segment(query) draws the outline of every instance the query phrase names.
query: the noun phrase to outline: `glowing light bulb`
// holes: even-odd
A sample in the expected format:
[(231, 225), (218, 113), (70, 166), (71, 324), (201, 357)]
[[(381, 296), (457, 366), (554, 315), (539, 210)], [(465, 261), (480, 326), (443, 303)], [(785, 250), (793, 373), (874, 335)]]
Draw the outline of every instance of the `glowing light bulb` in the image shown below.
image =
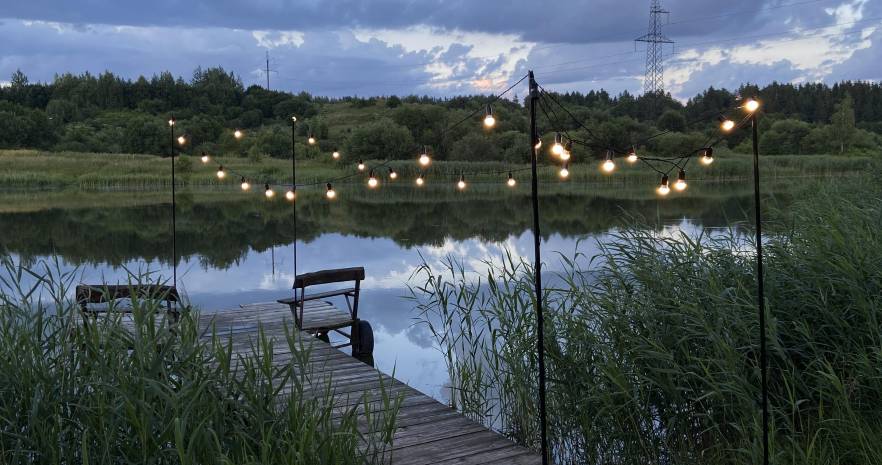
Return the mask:
[(745, 110), (751, 113), (755, 112), (758, 108), (759, 108), (760, 104), (757, 100), (750, 98), (745, 102), (743, 106)]
[(554, 155), (560, 156), (564, 153), (564, 148), (562, 144), (562, 136), (560, 133), (556, 133), (555, 137), (555, 141), (551, 149), (551, 150)]
[(431, 162), (431, 159), (428, 154), (427, 147), (423, 146), (423, 151), (418, 160), (420, 165), (426, 167), (424, 166), (428, 166)]
[(516, 181), (511, 172), (510, 172), (508, 176), (507, 185), (510, 187), (515, 187), (516, 185)]
[(714, 160), (713, 155), (713, 147), (709, 147), (705, 149), (703, 155), (701, 159), (701, 163), (705, 165), (709, 165), (713, 163)]
[(628, 163), (633, 164), (637, 162), (638, 161), (638, 157), (636, 153), (636, 149), (632, 147), (632, 149), (630, 150), (626, 160)]
[(268, 198), (273, 198), (275, 194), (275, 193), (270, 187), (268, 184), (265, 184), (265, 196)]
[(565, 163), (563, 167), (560, 169), (559, 174), (560, 178), (564, 179), (568, 178), (570, 173), (568, 169), (568, 163)]
[(297, 120), (296, 116), (293, 116), (291, 117), (292, 123), (297, 121)]
[(241, 139), (243, 136), (242, 130), (236, 129), (233, 134), (235, 139)]
[(331, 183), (327, 183), (327, 187), (326, 196), (327, 199), (332, 200), (336, 198), (336, 193)]
[(208, 163), (210, 161), (210, 157), (205, 153), (203, 152), (201, 156), (201, 162), (204, 164)]
[(601, 166), (602, 170), (607, 173), (610, 173), (614, 171), (616, 166), (613, 160), (613, 156), (612, 151), (608, 150), (607, 152), (606, 159)]
[(309, 145), (315, 145), (316, 141), (315, 137), (311, 134), (308, 137), (307, 141)]
[(567, 161), (571, 158), (571, 154), (573, 146), (572, 141), (568, 141), (564, 146), (560, 154), (559, 155), (561, 160), (563, 161)]
[(176, 120), (174, 118), (170, 118), (168, 121), (168, 125), (170, 126), (174, 126), (176, 124)]
[(461, 177), (457, 184), (457, 188), (460, 190), (464, 190), (467, 186), (466, 182), (465, 181), (464, 175), (461, 175)]
[(241, 185), (240, 183), (241, 188), (243, 191), (247, 191), (249, 190), (251, 186), (244, 177), (241, 180)]
[(186, 142), (186, 138), (182, 135), (177, 138), (177, 143), (178, 141), (179, 145), (184, 145)]
[(216, 174), (219, 180), (220, 179), (224, 179), (226, 176), (223, 166), (220, 166)]
[(687, 187), (686, 177), (685, 170), (680, 169), (678, 174), (678, 178), (674, 185), (674, 189), (678, 191), (684, 191)]
[(418, 178), (415, 180), (415, 184), (418, 186), (423, 186), (425, 181), (422, 174), (420, 174)]
[(667, 175), (663, 175), (659, 186), (657, 189), (658, 194), (664, 196), (668, 195), (670, 191), (670, 189), (668, 183), (668, 177)]
[(538, 150), (540, 149), (542, 145), (542, 141), (541, 138), (537, 138), (537, 141), (535, 145), (534, 144), (534, 149)]
[(288, 190), (285, 195), (286, 199), (290, 201), (291, 201), (295, 200), (296, 196), (296, 192), (295, 194), (294, 190)]
[(370, 188), (374, 188), (378, 185), (378, 181), (376, 177), (374, 175), (373, 171), (371, 171), (369, 176), (368, 185)]
[(491, 128), (495, 125), (496, 121), (493, 115), (491, 106), (488, 104), (486, 108), (486, 112), (485, 117), (483, 121), (485, 128)]
[(398, 177), (397, 172), (393, 171), (395, 170), (391, 168), (389, 170), (389, 178), (394, 180), (395, 179)]
[(359, 160), (358, 164), (357, 165), (357, 169), (360, 171), (364, 171), (365, 169), (365, 165), (362, 160)]
[(335, 159), (335, 160), (340, 158), (340, 152), (336, 150), (335, 149), (332, 153), (332, 158)]
[(719, 118), (721, 130), (725, 132), (728, 132), (735, 128), (735, 123), (733, 120), (720, 116)]

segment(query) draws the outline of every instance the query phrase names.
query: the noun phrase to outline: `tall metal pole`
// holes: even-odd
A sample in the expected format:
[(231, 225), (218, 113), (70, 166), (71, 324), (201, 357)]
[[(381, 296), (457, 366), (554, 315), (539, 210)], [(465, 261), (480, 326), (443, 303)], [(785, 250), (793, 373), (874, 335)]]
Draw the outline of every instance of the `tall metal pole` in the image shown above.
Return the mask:
[(292, 116), (291, 121), (292, 133), (292, 182), (292, 191), (296, 195), (292, 202), (293, 206), (293, 216), (294, 248), (293, 252), (294, 264), (294, 274), (296, 280), (297, 272), (297, 239), (298, 241), (297, 232), (297, 201), (296, 196), (297, 194), (296, 185), (296, 121), (297, 121), (296, 116)]
[(764, 278), (762, 244), (762, 223), (760, 197), (759, 159), (758, 146), (758, 131), (757, 110), (751, 116), (753, 156), (754, 196), (757, 261), (757, 285), (760, 334), (760, 354), (761, 374), (762, 408), (763, 464), (769, 465), (769, 419), (768, 396), (768, 383), (767, 378), (768, 364), (766, 342), (766, 326), (764, 292)]
[(532, 69), (529, 73), (530, 119), (531, 183), (531, 194), (533, 221), (535, 290), (537, 337), (537, 346), (539, 377), (539, 398), (540, 434), (542, 461), (543, 465), (547, 465), (549, 460), (547, 433), (546, 395), (546, 383), (544, 337), (544, 313), (542, 299), (541, 259), (541, 240), (539, 218), (537, 161), (538, 155), (537, 145), (539, 140), (536, 121), (536, 107), (539, 96), (538, 87)]
[(175, 120), (173, 116), (169, 121), (170, 133), (171, 137), (170, 141), (171, 163), (171, 176), (172, 204), (172, 253), (173, 275), (173, 284), (176, 288), (177, 277), (176, 272), (177, 264), (176, 241), (176, 190), (175, 167), (175, 132), (174, 130)]

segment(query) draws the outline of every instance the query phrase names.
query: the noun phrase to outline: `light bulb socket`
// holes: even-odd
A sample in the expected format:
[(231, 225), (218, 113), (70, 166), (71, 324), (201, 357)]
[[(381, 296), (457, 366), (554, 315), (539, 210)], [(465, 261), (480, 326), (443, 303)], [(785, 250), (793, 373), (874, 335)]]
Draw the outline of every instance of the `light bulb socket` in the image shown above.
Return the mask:
[(669, 182), (669, 178), (667, 174), (666, 174), (662, 176), (660, 184), (660, 187), (667, 187)]
[(613, 161), (613, 154), (612, 150), (607, 150), (606, 153), (606, 161)]
[(713, 147), (708, 147), (704, 149), (704, 153), (703, 156), (709, 158), (713, 158), (713, 151), (714, 153)]
[(686, 179), (686, 175), (685, 170), (681, 168), (679, 171), (678, 176), (678, 181), (685, 181)]
[(560, 144), (562, 144), (563, 138), (562, 134), (558, 132), (558, 133), (555, 134), (555, 143)]
[(486, 116), (493, 116), (493, 113), (492, 108), (490, 104), (487, 104), (486, 107)]
[(568, 141), (565, 145), (564, 147), (567, 152), (571, 152), (573, 149), (573, 143), (572, 141)]

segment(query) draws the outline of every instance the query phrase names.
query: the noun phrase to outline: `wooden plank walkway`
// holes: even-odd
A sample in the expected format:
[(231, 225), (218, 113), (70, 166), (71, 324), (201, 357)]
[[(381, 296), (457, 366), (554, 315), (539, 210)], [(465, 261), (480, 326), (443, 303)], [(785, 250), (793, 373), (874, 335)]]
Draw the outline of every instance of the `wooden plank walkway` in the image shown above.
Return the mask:
[(251, 340), (257, 333), (259, 325), (267, 337), (275, 338), (273, 363), (281, 364), (290, 363), (291, 357), (285, 338), (286, 327), (309, 348), (309, 365), (316, 375), (309, 380), (316, 391), (327, 388), (328, 379), (342, 407), (351, 406), (368, 399), (376, 404), (380, 402), (378, 389), (382, 383), (388, 393), (402, 397), (391, 454), (391, 463), (398, 465), (435, 464), (541, 464), (539, 455), (510, 441), (502, 436), (463, 416), (451, 408), (393, 378), (310, 336), (294, 329), (290, 306), (273, 302), (241, 306), (241, 308), (201, 314), (200, 324), (206, 327), (213, 323), (219, 335), (232, 334), (233, 350), (242, 353), (250, 353)]

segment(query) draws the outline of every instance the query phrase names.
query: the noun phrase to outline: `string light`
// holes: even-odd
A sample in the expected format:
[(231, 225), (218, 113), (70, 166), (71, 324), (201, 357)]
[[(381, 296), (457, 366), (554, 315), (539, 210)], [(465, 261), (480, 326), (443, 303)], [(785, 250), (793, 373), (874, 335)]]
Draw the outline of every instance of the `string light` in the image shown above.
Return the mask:
[(626, 160), (628, 163), (633, 164), (637, 162), (638, 161), (638, 157), (636, 153), (636, 148), (632, 147), (629, 152), (627, 157)]
[(240, 186), (243, 191), (247, 191), (249, 190), (251, 186), (250, 185), (244, 177), (242, 177)]
[(235, 139), (241, 139), (243, 136), (242, 130), (236, 129), (233, 134)]
[(467, 186), (467, 183), (466, 185), (464, 174), (462, 174), (457, 184), (457, 188), (460, 190), (464, 190)]
[(615, 164), (613, 160), (613, 154), (611, 150), (607, 150), (606, 159), (601, 166), (602, 170), (607, 173), (612, 173), (615, 169)]
[(493, 115), (492, 108), (489, 103), (486, 107), (485, 119), (484, 117), (483, 123), (486, 128), (491, 128), (495, 126), (496, 122), (495, 118)]
[(185, 144), (187, 140), (186, 140), (185, 136), (182, 135), (177, 138), (177, 143), (178, 141), (179, 145), (183, 145)]
[(755, 112), (759, 107), (760, 103), (756, 100), (752, 98), (750, 98), (744, 103), (743, 107), (745, 110), (751, 113)]
[(658, 194), (662, 196), (665, 196), (669, 194), (670, 190), (668, 183), (668, 177), (667, 175), (663, 175), (661, 179), (661, 183), (657, 189)]
[(421, 173), (415, 181), (415, 184), (419, 187), (423, 186), (425, 181), (424, 180), (423, 174)]
[(226, 174), (222, 165), (221, 166), (220, 165), (216, 174), (219, 180), (220, 178), (221, 180), (225, 178)]
[(371, 170), (369, 176), (368, 185), (370, 188), (374, 188), (378, 185), (378, 181), (374, 174), (373, 170)]
[(677, 180), (674, 184), (674, 189), (678, 191), (683, 191), (687, 188), (686, 175), (685, 170), (681, 168), (679, 171)]
[(714, 162), (713, 153), (713, 149), (712, 147), (708, 147), (703, 150), (703, 154), (701, 159), (701, 163), (705, 165), (709, 165), (713, 163)]
[(563, 165), (564, 166), (560, 169), (559, 174), (560, 178), (565, 179), (569, 177), (569, 175), (568, 162)]
[(723, 132), (728, 132), (735, 128), (735, 122), (732, 120), (724, 117), (723, 115), (719, 116), (720, 126)]
[(390, 168), (389, 169), (389, 178), (395, 180), (393, 179), (397, 179), (398, 175), (396, 171), (394, 169)]
[(204, 152), (202, 152), (201, 157), (201, 162), (204, 164), (208, 163), (210, 161), (210, 157)]
[(336, 148), (332, 153), (332, 158), (336, 160), (340, 158), (340, 153)]
[(507, 185), (510, 187), (515, 187), (516, 185), (516, 181), (511, 172), (509, 172), (508, 176)]
[(290, 201), (291, 201), (295, 200), (296, 196), (296, 194), (294, 190), (292, 189), (293, 190), (288, 190), (285, 195), (286, 199)]
[(327, 187), (326, 196), (327, 199), (332, 200), (336, 198), (336, 193), (331, 183), (327, 183)]
[(551, 149), (551, 150), (554, 155), (561, 156), (564, 150), (562, 143), (562, 137), (561, 133), (555, 133), (555, 141)]
[(271, 198), (274, 197), (275, 193), (270, 187), (268, 184), (265, 184), (265, 195), (267, 198)]
[(360, 171), (364, 171), (365, 169), (365, 165), (362, 160), (359, 160), (357, 165), (357, 169)]
[(309, 145), (315, 145), (316, 141), (316, 140), (313, 134), (311, 132), (308, 137), (307, 141)]
[(428, 154), (427, 148), (428, 147), (424, 146), (423, 151), (419, 158), (419, 164), (423, 166), (427, 166), (431, 163), (431, 159)]

